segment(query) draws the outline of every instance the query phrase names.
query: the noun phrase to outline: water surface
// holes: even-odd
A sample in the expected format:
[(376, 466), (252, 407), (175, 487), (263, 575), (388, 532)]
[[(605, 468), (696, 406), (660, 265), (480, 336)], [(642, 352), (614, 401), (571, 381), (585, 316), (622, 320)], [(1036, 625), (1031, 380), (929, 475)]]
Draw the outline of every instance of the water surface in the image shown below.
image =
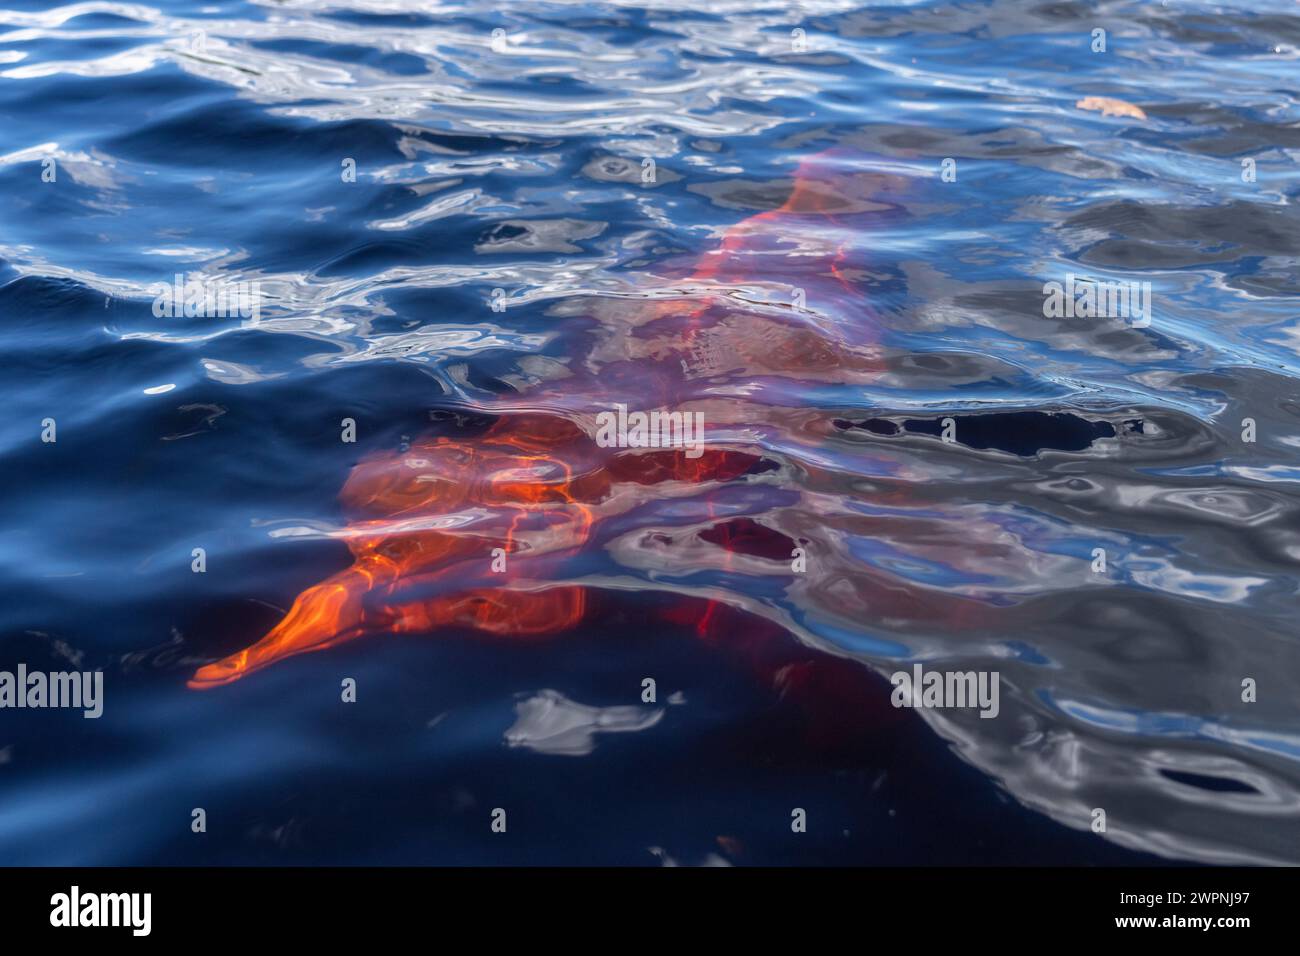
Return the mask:
[[(395, 0), (47, 4), (5, 0), (0, 42), (0, 668), (103, 669), (106, 712), (0, 711), (0, 862), (25, 864), (282, 863), (1292, 863), (1300, 861), (1300, 655), (1295, 626), (1300, 517), (1298, 9), (1291, 3), (678, 3), (418, 3)], [(529, 642), (454, 627), (359, 638), (204, 691), (186, 686), (198, 669), (255, 643), (307, 588), (350, 566), (342, 488), (353, 466), (440, 437), (470, 448), (496, 423), (527, 412), (576, 423), (613, 402), (645, 400), (673, 366), (673, 400), (707, 407), (716, 447), (755, 457), (755, 467), (678, 494), (650, 481), (557, 576), (600, 597), (564, 634)], [(888, 675), (916, 664), (1001, 674), (1000, 714), (891, 708)], [(1045, 317), (1043, 285), (1073, 275), (1151, 284), (1151, 321)], [(155, 316), (153, 286), (178, 274), (260, 285), (258, 319)], [(802, 165), (839, 205), (785, 214)], [(1077, 108), (1094, 95), (1135, 103), (1146, 118)], [(725, 332), (692, 341), (673, 316), (700, 316)], [(647, 345), (646, 323), (666, 315), (667, 343)], [(790, 571), (788, 542), (807, 548), (808, 571)], [(507, 835), (488, 829), (495, 807), (509, 811)], [(807, 660), (834, 681), (797, 681)], [(808, 833), (790, 832), (794, 807), (808, 811)], [(190, 832), (194, 807), (207, 810), (208, 833)], [(345, 677), (359, 686), (355, 705), (339, 701)]]

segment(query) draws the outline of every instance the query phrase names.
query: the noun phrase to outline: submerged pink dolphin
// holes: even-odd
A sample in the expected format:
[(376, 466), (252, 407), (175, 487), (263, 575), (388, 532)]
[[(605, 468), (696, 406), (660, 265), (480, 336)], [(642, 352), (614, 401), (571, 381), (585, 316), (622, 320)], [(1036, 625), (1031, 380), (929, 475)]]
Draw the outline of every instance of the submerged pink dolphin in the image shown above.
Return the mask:
[[(870, 195), (890, 181), (842, 167), (834, 154), (805, 159), (788, 198), (780, 207), (739, 222), (663, 296), (599, 301), (588, 309), (603, 333), (562, 378), (486, 409), (501, 417), (479, 438), (422, 437), (404, 451), (375, 454), (356, 465), (340, 494), (350, 522), (340, 533), (353, 553), (353, 566), (302, 592), (281, 621), (252, 646), (197, 669), (188, 686), (206, 689), (230, 683), (286, 658), (375, 634), (432, 632), (465, 627), (512, 639), (535, 639), (571, 628), (618, 591), (574, 580), (570, 567), (589, 548), (617, 553), (649, 503), (695, 507), (703, 517), (691, 530), (670, 534), (646, 526), (641, 556), (660, 548), (665, 567), (732, 569), (790, 577), (792, 556), (823, 530), (817, 495), (821, 474), (809, 465), (803, 497), (757, 518), (717, 514), (716, 496), (762, 471), (765, 450), (753, 437), (772, 427), (817, 438), (829, 426), (816, 410), (758, 400), (751, 394), (757, 384), (780, 396), (782, 381), (867, 384), (882, 367), (876, 329), (860, 291), (851, 245), (873, 214), (888, 207)], [(810, 666), (809, 649), (788, 638), (787, 621), (760, 604), (725, 595), (681, 597), (668, 616), (740, 654), (764, 680), (781, 689), (822, 684), (825, 704), (836, 699), (825, 687), (857, 688), (854, 679), (826, 678), (836, 657)], [(838, 603), (848, 618), (869, 607), (874, 614), (956, 623), (972, 612), (971, 602), (911, 594), (840, 554), (830, 554), (802, 586)], [(723, 440), (665, 447), (613, 447), (601, 439), (598, 409), (670, 409)], [(754, 280), (792, 294), (783, 301), (736, 302), (737, 289)], [(872, 520), (851, 516), (836, 519), (846, 527)]]

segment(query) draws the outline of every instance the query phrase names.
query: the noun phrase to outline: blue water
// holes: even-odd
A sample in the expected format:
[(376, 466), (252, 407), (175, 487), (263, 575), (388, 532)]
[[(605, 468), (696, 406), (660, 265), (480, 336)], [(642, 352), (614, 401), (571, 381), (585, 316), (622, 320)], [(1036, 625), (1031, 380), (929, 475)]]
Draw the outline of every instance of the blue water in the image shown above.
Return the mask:
[[(105, 712), (0, 709), (0, 864), (577, 863), (1300, 863), (1300, 649), (1295, 628), (1300, 545), (1300, 11), (1292, 4), (966, 2), (420, 3), (391, 0), (51, 4), (0, 0), (0, 669), (103, 670)], [(341, 490), (353, 466), (437, 435), (472, 447), (492, 424), (529, 409), (566, 422), (653, 391), (664, 372), (708, 412), (720, 445), (762, 460), (744, 476), (695, 490), (648, 483), (558, 575), (601, 596), (579, 624), (539, 641), (452, 627), (366, 636), (281, 660), (222, 687), (190, 689), (195, 671), (259, 641), (304, 590), (350, 566)], [(919, 661), (933, 669), (997, 671), (1001, 712), (891, 708), (889, 674)], [(1074, 275), (1151, 284), (1151, 321), (1045, 316), (1044, 284)], [(180, 275), (260, 287), (258, 317), (156, 316), (154, 287)], [(841, 216), (775, 215), (720, 257), (737, 224), (786, 205), (811, 156)], [(645, 316), (687, 313), (704, 303), (729, 335), (645, 346)], [(1132, 104), (1114, 115), (1076, 105), (1091, 96)], [(807, 575), (786, 568), (792, 541), (807, 544)], [(792, 287), (808, 288), (808, 311), (786, 316)], [(822, 365), (817, 342), (849, 342)], [(792, 808), (807, 811), (807, 833), (791, 832)], [(491, 832), (493, 809), (508, 811), (507, 833)]]

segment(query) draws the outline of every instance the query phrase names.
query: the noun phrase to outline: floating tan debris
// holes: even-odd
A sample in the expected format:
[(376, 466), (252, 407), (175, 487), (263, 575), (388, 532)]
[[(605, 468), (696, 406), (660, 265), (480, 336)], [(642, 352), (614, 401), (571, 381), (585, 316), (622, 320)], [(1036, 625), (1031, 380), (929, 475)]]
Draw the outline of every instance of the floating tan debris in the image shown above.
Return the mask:
[(1076, 107), (1085, 110), (1100, 111), (1107, 116), (1126, 116), (1145, 121), (1148, 117), (1140, 107), (1122, 100), (1114, 98), (1090, 96), (1077, 101)]

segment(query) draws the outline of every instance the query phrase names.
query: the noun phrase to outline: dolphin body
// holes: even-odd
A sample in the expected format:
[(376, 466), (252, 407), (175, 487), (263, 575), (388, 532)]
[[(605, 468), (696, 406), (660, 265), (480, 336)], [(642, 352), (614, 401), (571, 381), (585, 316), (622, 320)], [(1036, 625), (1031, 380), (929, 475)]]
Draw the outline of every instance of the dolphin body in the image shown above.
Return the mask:
[[(498, 417), (480, 437), (423, 437), (402, 451), (376, 454), (355, 465), (340, 495), (350, 521), (341, 532), (355, 558), (351, 567), (301, 592), (283, 619), (252, 646), (197, 669), (188, 686), (201, 690), (231, 683), (285, 658), (374, 634), (466, 628), (517, 640), (539, 639), (571, 628), (628, 583), (615, 580), (583, 581), (574, 569), (581, 555), (601, 549), (628, 569), (648, 574), (634, 586), (650, 589), (665, 570), (741, 573), (783, 582), (794, 603), (828, 606), (849, 623), (871, 613), (953, 626), (972, 612), (972, 600), (910, 592), (859, 561), (827, 533), (838, 492), (826, 470), (800, 462), (801, 489), (793, 492), (772, 480), (766, 436), (774, 433), (812, 449), (834, 434), (830, 416), (798, 400), (798, 387), (870, 383), (882, 369), (878, 327), (859, 285), (866, 267), (857, 246), (878, 215), (894, 207), (878, 197), (898, 190), (898, 178), (864, 171), (834, 152), (804, 159), (785, 203), (737, 223), (675, 283), (634, 299), (602, 297), (567, 305), (589, 343), (562, 378), (474, 406)], [(829, 723), (845, 719), (844, 705), (863, 698), (864, 682), (881, 680), (835, 646), (810, 655), (812, 639), (790, 611), (724, 588), (678, 584), (670, 618), (729, 651), (778, 692), (815, 688)], [(604, 447), (596, 441), (596, 417), (618, 405), (680, 411), (704, 422), (704, 448)], [(867, 534), (884, 520), (840, 513), (834, 526)], [(799, 555), (806, 549), (812, 567), (800, 574)], [(754, 300), (754, 283), (770, 294)], [(872, 500), (888, 503), (887, 489)]]

